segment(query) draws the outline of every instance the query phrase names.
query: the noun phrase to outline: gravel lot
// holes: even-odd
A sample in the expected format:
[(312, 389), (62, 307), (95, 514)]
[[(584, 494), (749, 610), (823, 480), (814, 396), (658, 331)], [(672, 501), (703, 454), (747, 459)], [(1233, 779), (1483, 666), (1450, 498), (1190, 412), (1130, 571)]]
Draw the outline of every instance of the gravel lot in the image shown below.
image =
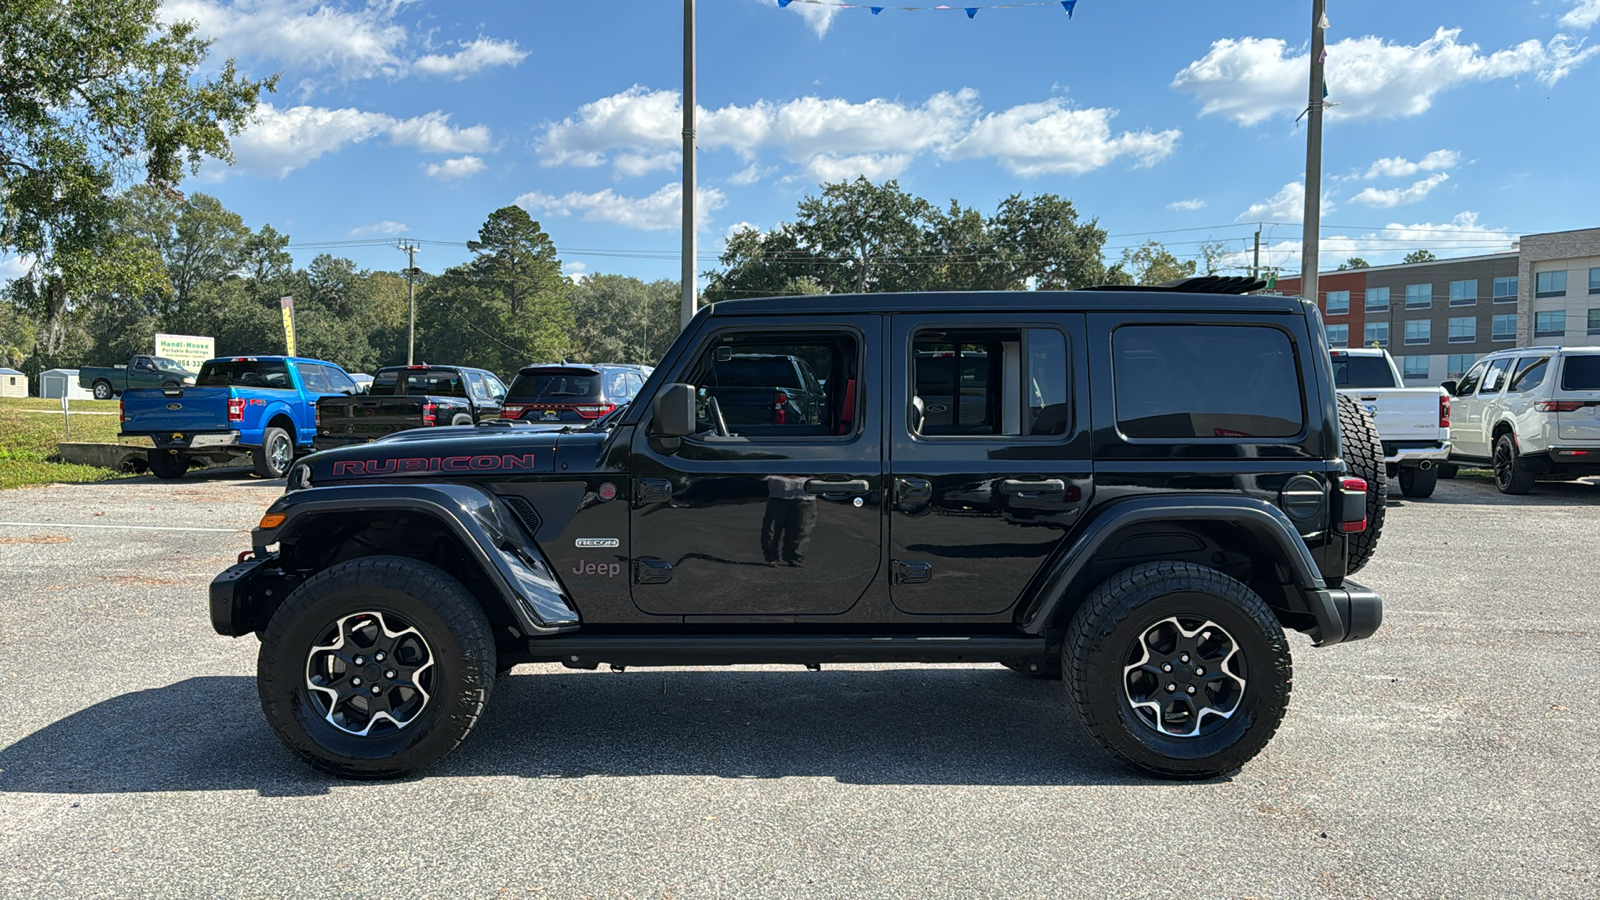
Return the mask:
[(0, 523), (163, 526), (164, 531), (0, 524), (0, 896), (297, 896), (315, 893), (381, 897), (1018, 896), (1600, 896), (1600, 621), (1592, 581), (1600, 539), (1600, 486), (1544, 483), (1530, 498), (1503, 498), (1482, 478), (1442, 482), (1432, 500), (1394, 502), (1377, 559), (1358, 579), (1386, 595), (1385, 625), (1372, 640), (1318, 651), (1296, 635), (1297, 688), (1284, 726), (1264, 754), (1233, 778), (1195, 784), (1156, 783), (1135, 777), (1102, 755), (1070, 722), (1060, 685), (1025, 680), (997, 666), (686, 669), (583, 672), (529, 665), (499, 683), (486, 718), (467, 743), (425, 777), (377, 785), (335, 782), (294, 761), (264, 725), (252, 683), (256, 641), (215, 636), (205, 616), (206, 583), (249, 544), (245, 532), (282, 486), (214, 469), (173, 484), (145, 480), (0, 491)]

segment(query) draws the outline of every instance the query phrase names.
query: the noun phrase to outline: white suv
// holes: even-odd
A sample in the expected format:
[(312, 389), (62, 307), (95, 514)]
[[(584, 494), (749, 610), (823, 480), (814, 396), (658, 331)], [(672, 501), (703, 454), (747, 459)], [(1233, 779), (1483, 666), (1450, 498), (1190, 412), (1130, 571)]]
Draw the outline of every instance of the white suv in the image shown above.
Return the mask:
[(1442, 466), (1441, 477), (1453, 477), (1457, 465), (1493, 465), (1497, 489), (1506, 494), (1529, 493), (1538, 477), (1571, 479), (1600, 473), (1600, 347), (1547, 347), (1508, 349), (1484, 356), (1458, 382), (1445, 382), (1443, 387), (1452, 394), (1449, 464)]

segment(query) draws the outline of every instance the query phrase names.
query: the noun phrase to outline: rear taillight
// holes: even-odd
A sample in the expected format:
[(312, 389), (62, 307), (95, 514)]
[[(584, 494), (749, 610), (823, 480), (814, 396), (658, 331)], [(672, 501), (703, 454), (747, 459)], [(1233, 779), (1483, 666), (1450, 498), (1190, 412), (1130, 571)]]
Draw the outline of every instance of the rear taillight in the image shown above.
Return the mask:
[(242, 422), (244, 418), (245, 399), (228, 399), (228, 420), (231, 422)]
[(1584, 407), (1585, 403), (1581, 401), (1563, 400), (1549, 400), (1535, 402), (1535, 410), (1542, 412), (1573, 412)]
[(1368, 523), (1366, 516), (1366, 494), (1368, 486), (1366, 480), (1356, 477), (1345, 477), (1340, 480), (1341, 503), (1339, 505), (1340, 514), (1339, 521), (1335, 523), (1335, 529), (1342, 533), (1358, 533), (1366, 530)]
[(782, 425), (786, 424), (786, 413), (785, 406), (788, 402), (788, 396), (783, 390), (775, 391), (772, 424), (777, 425)]
[(436, 425), (436, 404), (429, 402), (422, 404), (422, 421), (424, 426), (432, 426)]
[(125, 401), (119, 400), (119, 421), (123, 423), (127, 421), (125, 410)]
[(524, 407), (516, 406), (506, 406), (501, 409), (500, 417), (504, 419), (511, 419), (513, 420), (520, 419), (525, 410)]
[(585, 419), (596, 419), (601, 417), (610, 412), (615, 408), (615, 404), (603, 404), (599, 405), (585, 405), (573, 407), (579, 416)]
[(1439, 401), (1439, 416), (1438, 427), (1447, 429), (1450, 425), (1450, 400), (1448, 396), (1440, 396)]

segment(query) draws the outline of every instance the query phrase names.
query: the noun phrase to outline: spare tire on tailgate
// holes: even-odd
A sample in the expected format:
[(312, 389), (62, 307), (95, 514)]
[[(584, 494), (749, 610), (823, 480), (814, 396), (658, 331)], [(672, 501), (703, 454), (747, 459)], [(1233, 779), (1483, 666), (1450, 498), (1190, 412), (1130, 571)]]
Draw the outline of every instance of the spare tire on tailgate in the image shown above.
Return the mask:
[(1344, 458), (1351, 476), (1362, 478), (1367, 482), (1366, 503), (1367, 528), (1363, 531), (1349, 535), (1347, 574), (1355, 574), (1371, 559), (1381, 535), (1387, 503), (1388, 488), (1381, 444), (1371, 414), (1356, 401), (1342, 393), (1338, 398), (1338, 411)]

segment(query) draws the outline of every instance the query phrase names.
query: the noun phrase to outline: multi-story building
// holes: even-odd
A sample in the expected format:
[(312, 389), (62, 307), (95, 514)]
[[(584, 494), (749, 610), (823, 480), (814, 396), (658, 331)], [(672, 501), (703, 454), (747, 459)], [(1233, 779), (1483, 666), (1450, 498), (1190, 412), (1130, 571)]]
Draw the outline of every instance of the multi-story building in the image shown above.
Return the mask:
[[(1332, 346), (1384, 346), (1393, 354), (1407, 381), (1431, 385), (1460, 375), (1481, 355), (1518, 344), (1600, 345), (1600, 228), (1524, 236), (1518, 247), (1506, 253), (1319, 273), (1319, 300)], [(1299, 277), (1279, 280), (1276, 292), (1294, 295), (1300, 289)]]

